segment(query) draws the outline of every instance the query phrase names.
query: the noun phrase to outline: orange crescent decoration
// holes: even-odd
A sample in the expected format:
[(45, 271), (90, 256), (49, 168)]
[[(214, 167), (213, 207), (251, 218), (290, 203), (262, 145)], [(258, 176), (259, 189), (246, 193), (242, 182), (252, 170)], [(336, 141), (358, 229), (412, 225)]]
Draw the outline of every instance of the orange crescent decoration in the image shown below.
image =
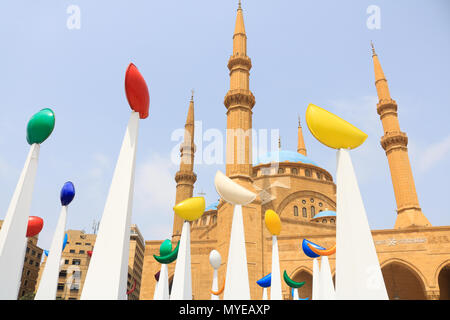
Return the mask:
[(308, 243), (308, 247), (315, 253), (322, 256), (328, 256), (334, 254), (336, 251), (336, 244), (335, 244), (331, 247), (327, 249), (321, 250), (316, 248), (312, 246)]
[(225, 285), (225, 281), (224, 279), (222, 287), (217, 291), (210, 290), (211, 293), (215, 295), (219, 295), (224, 291)]
[(127, 291), (126, 295), (127, 294), (128, 295), (135, 291), (136, 287), (136, 281), (134, 278), (134, 283), (131, 289)]

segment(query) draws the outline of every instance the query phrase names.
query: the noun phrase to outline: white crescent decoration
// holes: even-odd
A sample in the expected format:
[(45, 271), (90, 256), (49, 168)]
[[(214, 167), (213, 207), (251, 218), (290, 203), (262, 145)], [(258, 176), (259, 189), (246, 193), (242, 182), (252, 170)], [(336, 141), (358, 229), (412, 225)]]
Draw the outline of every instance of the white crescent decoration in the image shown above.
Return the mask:
[(256, 198), (256, 194), (248, 190), (242, 186), (232, 180), (220, 171), (217, 171), (214, 182), (216, 190), (221, 197), (226, 201), (233, 204), (238, 205), (245, 205), (252, 202)]

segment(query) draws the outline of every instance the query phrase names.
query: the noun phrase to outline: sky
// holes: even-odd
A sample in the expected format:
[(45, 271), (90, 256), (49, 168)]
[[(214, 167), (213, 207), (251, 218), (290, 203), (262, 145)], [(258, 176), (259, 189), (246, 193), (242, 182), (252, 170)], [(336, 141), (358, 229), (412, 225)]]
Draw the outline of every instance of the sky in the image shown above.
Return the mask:
[[(59, 192), (65, 181), (73, 181), (77, 194), (69, 209), (67, 229), (82, 229), (91, 233), (93, 221), (100, 220), (130, 112), (124, 90), (125, 70), (131, 61), (137, 66), (147, 82), (150, 94), (150, 116), (140, 122), (132, 219), (147, 240), (169, 238), (172, 230), (176, 164), (172, 159), (180, 142), (176, 135), (185, 124), (191, 89), (195, 90), (196, 143), (198, 147), (195, 168), (198, 177), (193, 195), (204, 195), (208, 204), (219, 199), (213, 184), (214, 172), (225, 169), (223, 164), (210, 164), (203, 158), (212, 133), (224, 132), (226, 125), (226, 110), (222, 101), (229, 88), (228, 60), (231, 53), (237, 0), (144, 1), (64, 0), (17, 1), (0, 2), (0, 111), (0, 220), (4, 218), (29, 149), (25, 136), (28, 119), (42, 108), (51, 107), (56, 115), (55, 129), (49, 139), (42, 144), (30, 215), (41, 216), (45, 221), (38, 245), (48, 250), (60, 211)], [(396, 205), (387, 160), (380, 143), (382, 128), (376, 109), (377, 101), (370, 44), (373, 40), (393, 97), (397, 101), (400, 127), (409, 137), (409, 154), (421, 207), (433, 226), (450, 225), (450, 208), (445, 204), (449, 193), (450, 169), (450, 89), (450, 3), (445, 0), (350, 1), (244, 0), (242, 4), (248, 41), (248, 55), (253, 60), (249, 86), (257, 100), (252, 114), (254, 129), (280, 130), (282, 149), (297, 150), (297, 115), (303, 117), (308, 103), (314, 103), (350, 121), (369, 135), (365, 143), (351, 153), (371, 228), (376, 229), (393, 228), (396, 217)], [(336, 152), (320, 144), (303, 124), (305, 141), (309, 157), (335, 177)]]

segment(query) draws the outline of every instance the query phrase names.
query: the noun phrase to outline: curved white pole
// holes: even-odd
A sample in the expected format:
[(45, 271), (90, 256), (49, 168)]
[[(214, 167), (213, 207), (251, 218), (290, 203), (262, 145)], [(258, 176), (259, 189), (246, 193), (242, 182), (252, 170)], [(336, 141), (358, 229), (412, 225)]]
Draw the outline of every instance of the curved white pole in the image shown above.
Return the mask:
[(182, 230), (180, 241), (180, 245), (176, 263), (175, 270), (170, 298), (170, 300), (192, 300), (192, 291), (191, 268), (190, 239), (190, 223), (186, 220), (183, 225)]

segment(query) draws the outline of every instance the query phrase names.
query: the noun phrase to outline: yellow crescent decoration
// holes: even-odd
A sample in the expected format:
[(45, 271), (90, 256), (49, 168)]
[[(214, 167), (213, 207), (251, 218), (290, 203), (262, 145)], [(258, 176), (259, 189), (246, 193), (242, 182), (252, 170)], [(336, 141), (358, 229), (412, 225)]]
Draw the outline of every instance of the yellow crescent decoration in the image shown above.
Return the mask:
[(224, 279), (222, 287), (217, 291), (210, 290), (211, 293), (215, 295), (219, 295), (224, 291), (225, 285), (225, 281)]
[(268, 209), (265, 213), (265, 223), (267, 228), (272, 235), (276, 235), (277, 237), (280, 233), (281, 229), (281, 223), (280, 219), (278, 215), (275, 211)]
[(367, 134), (343, 119), (328, 111), (313, 104), (309, 104), (306, 113), (306, 121), (309, 129), (315, 138), (328, 147), (336, 149), (354, 149), (361, 145), (367, 139)]
[(194, 198), (189, 198), (180, 202), (173, 208), (175, 213), (183, 219), (189, 221), (194, 221), (200, 218), (203, 214), (205, 210), (205, 201), (203, 197), (192, 197)]
[(321, 250), (322, 249), (318, 249), (312, 246), (308, 243), (308, 247), (315, 253), (322, 256), (328, 256), (334, 254), (336, 251), (336, 244), (335, 244), (331, 247), (327, 249)]

